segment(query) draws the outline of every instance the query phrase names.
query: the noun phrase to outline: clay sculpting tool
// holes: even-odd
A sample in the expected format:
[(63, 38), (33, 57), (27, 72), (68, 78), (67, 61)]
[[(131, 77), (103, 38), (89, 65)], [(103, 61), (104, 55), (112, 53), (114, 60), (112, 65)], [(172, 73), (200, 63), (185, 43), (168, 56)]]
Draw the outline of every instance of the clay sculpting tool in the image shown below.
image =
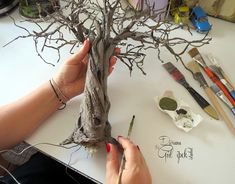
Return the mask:
[[(209, 87), (203, 75), (202, 74), (198, 65), (195, 61), (192, 61), (187, 64), (188, 67), (194, 74), (195, 79), (199, 82), (200, 86), (204, 89), (209, 99), (215, 108), (216, 110), (220, 115), (226, 124), (229, 129), (235, 134), (235, 124), (231, 121), (226, 113), (223, 109), (222, 107), (213, 93), (213, 91)], [(220, 90), (219, 87), (218, 89)]]
[(163, 64), (163, 67), (172, 75), (174, 79), (188, 90), (188, 91), (196, 101), (203, 110), (209, 115), (213, 118), (219, 120), (218, 115), (212, 106), (197, 92), (192, 88), (186, 80), (182, 73), (170, 62)]
[(220, 88), (231, 103), (232, 103), (233, 107), (235, 107), (235, 101), (230, 95), (230, 94), (226, 88), (220, 81), (216, 76), (206, 64), (203, 58), (199, 52), (197, 48), (194, 48), (192, 49), (188, 52), (189, 54), (193, 59), (195, 61), (202, 67), (207, 75), (212, 81), (213, 82)]
[(235, 100), (235, 90), (233, 88), (227, 81), (224, 77), (220, 70), (214, 65), (210, 65), (209, 67), (213, 72), (219, 79), (222, 83), (227, 89), (234, 100)]
[(210, 54), (211, 55), (207, 55), (207, 57), (213, 65), (217, 67), (218, 70), (219, 68), (219, 70), (222, 74), (225, 79), (234, 90), (235, 88), (228, 76), (224, 71), (216, 59)]
[(216, 84), (215, 84), (210, 87), (212, 90), (221, 101), (226, 105), (228, 105), (226, 106), (230, 108), (230, 109), (233, 113), (235, 116), (235, 109), (231, 103), (226, 97)]
[[(118, 181), (117, 179), (117, 184), (121, 184), (121, 179), (122, 175), (125, 165), (126, 161), (124, 153), (123, 153), (120, 166), (119, 170)], [(135, 116), (133, 115), (132, 119), (129, 126), (127, 137), (129, 139), (131, 134), (134, 123)]]

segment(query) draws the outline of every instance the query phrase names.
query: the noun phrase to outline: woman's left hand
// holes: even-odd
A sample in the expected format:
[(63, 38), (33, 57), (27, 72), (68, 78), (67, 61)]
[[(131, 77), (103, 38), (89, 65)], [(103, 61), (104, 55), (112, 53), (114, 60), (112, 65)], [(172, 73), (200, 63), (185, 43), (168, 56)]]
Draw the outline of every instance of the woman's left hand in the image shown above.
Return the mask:
[[(67, 60), (53, 78), (55, 82), (56, 83), (63, 94), (67, 99), (62, 99), (66, 101), (82, 93), (84, 89), (86, 75), (88, 59), (88, 53), (90, 48), (90, 44), (88, 40), (85, 40), (82, 47), (78, 52), (74, 54), (69, 58)], [(113, 66), (116, 62), (116, 57), (112, 57), (110, 60), (110, 69), (109, 67), (110, 73), (113, 69)]]

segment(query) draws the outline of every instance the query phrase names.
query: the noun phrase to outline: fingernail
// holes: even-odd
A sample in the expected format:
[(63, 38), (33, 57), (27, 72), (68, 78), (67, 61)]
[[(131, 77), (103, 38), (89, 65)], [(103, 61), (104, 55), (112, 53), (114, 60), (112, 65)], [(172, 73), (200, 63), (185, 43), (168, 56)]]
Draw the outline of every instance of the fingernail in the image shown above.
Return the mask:
[(109, 143), (107, 143), (106, 146), (106, 152), (109, 153), (111, 148)]
[(140, 149), (138, 145), (137, 144), (137, 148), (140, 152)]
[(116, 64), (116, 60), (118, 59), (113, 59), (112, 61), (112, 65), (115, 65)]

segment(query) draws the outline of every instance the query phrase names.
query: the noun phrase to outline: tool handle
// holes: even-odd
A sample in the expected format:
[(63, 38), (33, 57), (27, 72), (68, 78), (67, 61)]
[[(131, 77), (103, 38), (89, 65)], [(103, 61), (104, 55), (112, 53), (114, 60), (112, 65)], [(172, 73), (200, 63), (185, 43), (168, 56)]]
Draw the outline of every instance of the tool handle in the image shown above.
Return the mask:
[(119, 170), (118, 177), (116, 184), (121, 184), (121, 180), (122, 176), (126, 161), (124, 154), (123, 153), (120, 166)]
[(232, 83), (232, 82), (226, 73), (221, 69), (220, 69), (222, 74), (227, 82), (228, 82), (233, 89), (235, 89), (235, 87)]
[(203, 109), (210, 105), (202, 96), (198, 93), (190, 86), (189, 86), (186, 88), (188, 91), (197, 102), (200, 106), (202, 109)]
[(224, 111), (222, 107), (215, 96), (214, 95), (212, 91), (208, 86), (206, 89), (205, 87), (205, 91), (209, 99), (215, 108), (216, 110), (220, 115), (226, 124), (227, 126), (234, 135), (235, 133), (235, 123), (232, 122), (229, 118), (225, 111)]
[(235, 91), (234, 90), (230, 92), (230, 93), (234, 100), (235, 100)]
[(229, 92), (227, 90), (225, 86), (219, 81), (215, 75), (209, 68), (210, 67), (205, 67), (204, 70), (208, 77), (222, 90), (224, 94), (232, 104), (234, 108), (235, 106), (235, 100), (231, 97)]
[(235, 108), (232, 108), (231, 110), (234, 116), (235, 116)]
[(227, 89), (234, 100), (235, 100), (235, 91), (231, 85), (225, 80), (227, 79), (221, 79), (220, 81), (222, 82)]
[(219, 80), (223, 83), (221, 84), (225, 84), (224, 85), (230, 93), (232, 91), (234, 90), (230, 84), (223, 78)]

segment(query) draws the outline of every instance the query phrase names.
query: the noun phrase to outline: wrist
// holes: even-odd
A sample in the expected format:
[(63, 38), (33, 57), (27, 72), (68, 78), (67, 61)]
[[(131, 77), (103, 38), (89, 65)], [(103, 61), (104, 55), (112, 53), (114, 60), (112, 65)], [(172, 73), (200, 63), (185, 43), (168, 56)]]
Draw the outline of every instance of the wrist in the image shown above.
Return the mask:
[(50, 85), (57, 99), (61, 105), (61, 108), (58, 109), (64, 109), (66, 105), (66, 102), (70, 101), (69, 100), (69, 98), (63, 94), (63, 93), (57, 84), (53, 79), (53, 78), (50, 80), (49, 81)]

